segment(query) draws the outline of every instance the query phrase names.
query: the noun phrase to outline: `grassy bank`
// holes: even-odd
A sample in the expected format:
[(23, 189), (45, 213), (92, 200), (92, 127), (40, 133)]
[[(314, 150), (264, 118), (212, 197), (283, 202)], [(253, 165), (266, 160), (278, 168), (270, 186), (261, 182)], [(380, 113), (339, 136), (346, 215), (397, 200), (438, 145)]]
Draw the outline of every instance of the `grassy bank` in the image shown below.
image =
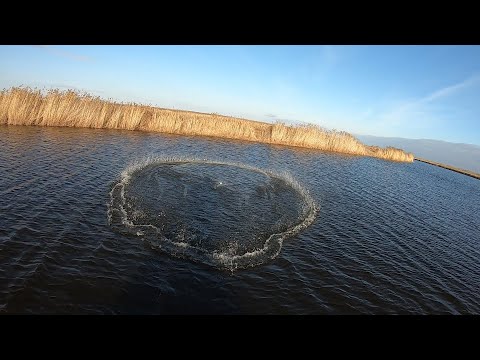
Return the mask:
[(425, 159), (421, 158), (415, 158), (415, 160), (429, 164), (436, 166), (453, 171), (459, 173), (479, 179), (480, 179), (480, 174), (468, 170), (462, 169), (448, 165), (440, 163)]
[(10, 88), (0, 92), (0, 124), (102, 128), (150, 131), (175, 134), (209, 136), (258, 142), (303, 147), (343, 153), (376, 157), (394, 161), (413, 162), (414, 155), (392, 147), (383, 148), (365, 145), (349, 133), (332, 130), (327, 130), (315, 125), (288, 125), (281, 123), (272, 124), (213, 114), (209, 114), (159, 108), (133, 103), (119, 103), (71, 90), (64, 91), (56, 90), (43, 91), (27, 88)]

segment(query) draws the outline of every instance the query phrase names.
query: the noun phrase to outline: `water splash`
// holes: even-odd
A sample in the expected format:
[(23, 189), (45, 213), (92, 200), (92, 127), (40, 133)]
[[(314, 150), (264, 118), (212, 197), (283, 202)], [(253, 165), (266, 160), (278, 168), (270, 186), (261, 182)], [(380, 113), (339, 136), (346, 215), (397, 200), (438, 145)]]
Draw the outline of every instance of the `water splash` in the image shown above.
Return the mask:
[[(288, 173), (265, 170), (243, 164), (191, 158), (165, 158), (157, 157), (143, 159), (132, 164), (122, 171), (119, 178), (112, 186), (107, 213), (109, 223), (115, 230), (127, 235), (140, 237), (152, 247), (175, 257), (186, 258), (218, 268), (232, 271), (239, 269), (256, 266), (274, 258), (280, 253), (284, 240), (295, 235), (313, 222), (319, 209), (307, 190)], [(189, 224), (200, 216), (200, 209), (207, 216), (213, 215), (204, 210), (205, 202), (213, 201), (209, 196), (208, 191), (225, 197), (222, 202), (228, 205), (232, 198), (242, 193), (242, 202), (248, 206), (245, 212), (253, 217), (260, 200), (269, 206), (271, 202), (290, 192), (295, 200), (289, 202), (282, 199), (283, 208), (275, 208), (280, 217), (272, 220), (271, 225), (261, 230), (262, 234), (257, 233), (262, 221), (250, 221), (250, 228), (240, 234), (220, 234), (220, 240), (211, 241), (211, 232), (201, 233), (197, 228), (189, 229)], [(216, 167), (224, 169), (232, 168), (243, 173), (229, 179), (209, 178), (217, 176)], [(253, 181), (240, 183), (235, 183), (235, 179), (242, 179), (256, 175), (262, 175), (262, 181), (254, 187)], [(192, 177), (197, 177), (195, 184), (203, 186), (202, 193), (195, 194), (195, 188), (189, 188)], [(166, 185), (166, 179), (174, 182), (170, 192), (179, 191), (174, 194), (160, 193)], [(232, 228), (242, 229), (243, 225), (239, 216), (232, 220)], [(172, 207), (180, 207), (180, 209), (171, 208), (173, 215), (163, 208), (157, 209), (157, 205), (162, 206), (170, 201)], [(289, 218), (286, 213), (290, 208), (299, 209)], [(194, 210), (195, 214), (187, 214), (191, 217), (181, 222), (183, 215)], [(235, 212), (223, 211), (224, 216), (236, 216)], [(255, 198), (251, 200), (245, 189)], [(192, 203), (199, 208), (192, 210)], [(217, 225), (223, 223), (221, 216)], [(188, 206), (181, 207), (181, 201)], [(167, 200), (170, 195), (177, 196)]]

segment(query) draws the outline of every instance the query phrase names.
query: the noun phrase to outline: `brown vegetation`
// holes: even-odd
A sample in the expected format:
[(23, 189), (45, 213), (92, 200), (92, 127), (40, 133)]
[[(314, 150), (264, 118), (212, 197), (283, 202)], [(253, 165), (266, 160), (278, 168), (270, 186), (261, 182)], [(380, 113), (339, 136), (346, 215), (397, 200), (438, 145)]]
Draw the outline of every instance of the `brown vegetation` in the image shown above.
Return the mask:
[(440, 167), (449, 170), (469, 176), (478, 179), (480, 179), (480, 174), (475, 172), (459, 168), (444, 164), (429, 160), (417, 157), (415, 160), (422, 162)]
[(313, 125), (287, 125), (283, 123), (272, 124), (214, 114), (209, 114), (159, 108), (133, 103), (121, 103), (105, 100), (83, 93), (70, 90), (65, 91), (55, 90), (43, 91), (36, 89), (14, 87), (0, 92), (0, 124), (13, 125), (61, 126), (72, 127), (103, 128), (152, 131), (175, 134), (209, 136), (302, 147), (352, 154), (376, 157), (393, 161), (412, 162), (414, 155), (392, 147), (382, 148), (365, 145), (349, 133), (333, 130), (329, 130)]

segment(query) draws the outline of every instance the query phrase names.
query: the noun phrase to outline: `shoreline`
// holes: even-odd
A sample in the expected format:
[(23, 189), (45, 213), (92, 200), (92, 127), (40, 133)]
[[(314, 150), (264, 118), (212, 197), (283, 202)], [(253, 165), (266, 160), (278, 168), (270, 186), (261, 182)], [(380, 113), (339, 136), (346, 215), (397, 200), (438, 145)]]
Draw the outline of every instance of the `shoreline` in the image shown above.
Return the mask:
[(478, 179), (480, 179), (480, 174), (467, 170), (458, 168), (448, 165), (429, 160), (421, 158), (415, 157), (415, 160), (428, 164), (436, 166), (455, 172), (472, 177)]
[(56, 89), (45, 91), (21, 87), (15, 87), (0, 91), (0, 125), (25, 125), (117, 129), (155, 132), (194, 136), (204, 136), (307, 148), (354, 155), (373, 157), (392, 161), (413, 163), (415, 155), (393, 147), (382, 148), (365, 144), (352, 135), (344, 131), (331, 130), (312, 124), (288, 125), (280, 122), (270, 123), (221, 115), (174, 109), (169, 109), (134, 103), (120, 103), (72, 90), (63, 91)]

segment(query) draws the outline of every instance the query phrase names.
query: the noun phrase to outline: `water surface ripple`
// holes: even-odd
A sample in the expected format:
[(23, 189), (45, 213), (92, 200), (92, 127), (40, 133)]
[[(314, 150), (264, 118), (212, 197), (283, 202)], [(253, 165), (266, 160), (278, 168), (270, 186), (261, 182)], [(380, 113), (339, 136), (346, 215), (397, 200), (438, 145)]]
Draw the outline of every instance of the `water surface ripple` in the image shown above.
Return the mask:
[[(480, 181), (457, 173), (419, 162), (408, 164), (303, 149), (235, 141), (112, 130), (0, 126), (0, 313), (153, 314), (480, 314)], [(183, 162), (172, 166), (157, 165), (144, 167), (134, 174), (135, 181), (125, 188), (130, 204), (127, 214), (136, 225), (155, 224), (178, 247), (182, 243), (202, 249), (190, 255), (159, 249), (165, 243), (115, 226), (115, 215), (108, 217), (112, 190), (132, 164), (146, 158), (208, 159), (218, 164)], [(306, 219), (313, 206), (315, 210), (310, 224), (283, 238), (276, 251), (249, 266), (231, 261), (224, 266), (201, 253), (239, 256), (262, 249), (271, 234), (288, 231)]]

